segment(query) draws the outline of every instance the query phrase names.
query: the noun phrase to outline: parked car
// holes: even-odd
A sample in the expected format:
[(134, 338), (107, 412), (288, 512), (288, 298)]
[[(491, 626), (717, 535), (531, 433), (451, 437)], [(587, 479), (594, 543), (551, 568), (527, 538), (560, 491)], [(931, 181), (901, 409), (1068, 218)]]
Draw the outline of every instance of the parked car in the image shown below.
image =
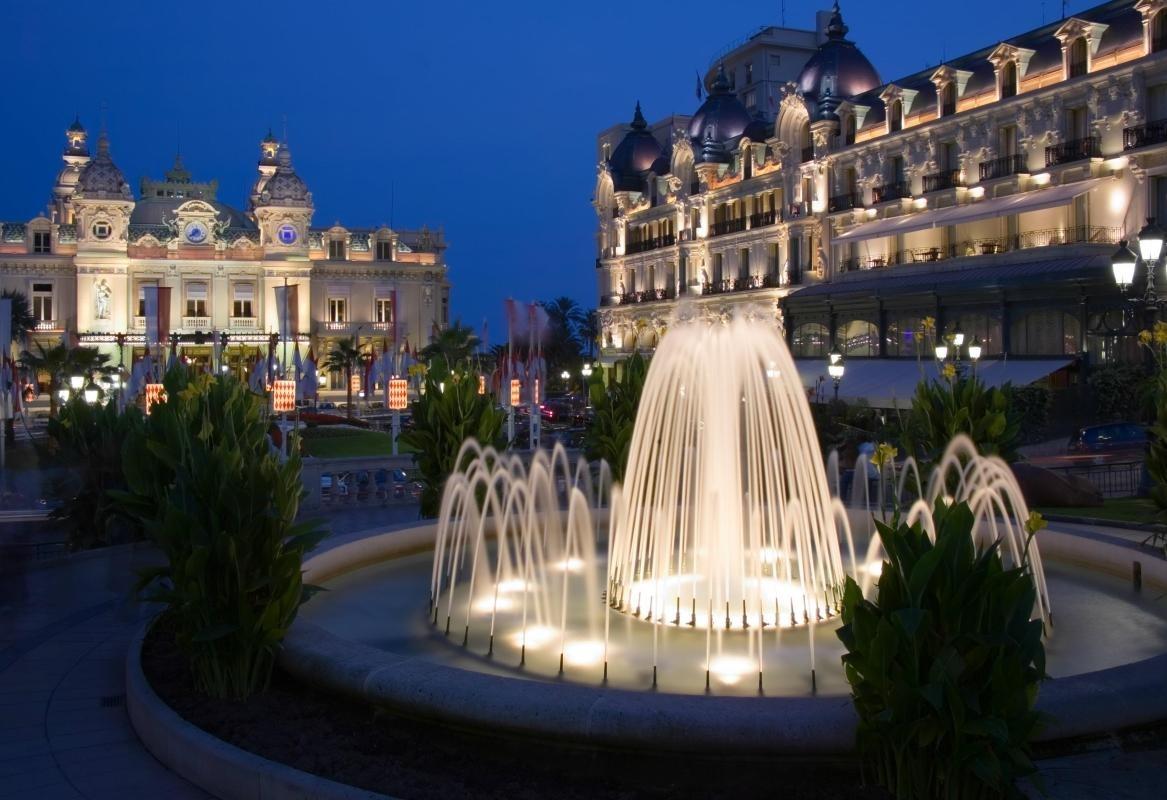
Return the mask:
[(1082, 427), (1072, 435), (1066, 448), (1070, 454), (1127, 453), (1133, 456), (1142, 454), (1146, 449), (1148, 438), (1146, 428), (1138, 423), (1130, 422), (1122, 422)]

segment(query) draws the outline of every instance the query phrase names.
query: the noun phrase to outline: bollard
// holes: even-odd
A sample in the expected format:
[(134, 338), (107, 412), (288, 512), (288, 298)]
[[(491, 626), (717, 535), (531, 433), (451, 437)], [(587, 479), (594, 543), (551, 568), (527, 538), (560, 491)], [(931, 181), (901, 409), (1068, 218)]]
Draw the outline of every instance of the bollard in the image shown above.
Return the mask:
[(1133, 587), (1135, 591), (1141, 591), (1142, 585), (1142, 566), (1140, 561), (1134, 561), (1132, 565), (1132, 577)]

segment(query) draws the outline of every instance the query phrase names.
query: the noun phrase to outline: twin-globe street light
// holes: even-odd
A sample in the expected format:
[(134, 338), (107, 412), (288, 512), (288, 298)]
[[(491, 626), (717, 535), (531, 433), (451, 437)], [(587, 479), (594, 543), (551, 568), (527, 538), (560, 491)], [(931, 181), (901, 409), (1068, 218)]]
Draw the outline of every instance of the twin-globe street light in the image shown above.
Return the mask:
[(1137, 235), (1138, 255), (1129, 248), (1126, 240), (1121, 241), (1118, 250), (1112, 257), (1111, 262), (1112, 273), (1116, 284), (1124, 295), (1128, 293), (1134, 284), (1138, 262), (1140, 258), (1146, 266), (1146, 275), (1145, 288), (1142, 296), (1129, 298), (1131, 303), (1136, 306), (1142, 306), (1153, 315), (1160, 308), (1161, 302), (1155, 288), (1156, 271), (1163, 253), (1166, 233), (1152, 218), (1148, 218), (1147, 223)]
[[(954, 369), (958, 375), (962, 372), (963, 365), (960, 352), (966, 341), (966, 336), (958, 326), (934, 346), (934, 354), (938, 363), (943, 366), (951, 357)], [(969, 342), (966, 351), (972, 365), (975, 376), (976, 366), (983, 352), (983, 346), (975, 335)]]

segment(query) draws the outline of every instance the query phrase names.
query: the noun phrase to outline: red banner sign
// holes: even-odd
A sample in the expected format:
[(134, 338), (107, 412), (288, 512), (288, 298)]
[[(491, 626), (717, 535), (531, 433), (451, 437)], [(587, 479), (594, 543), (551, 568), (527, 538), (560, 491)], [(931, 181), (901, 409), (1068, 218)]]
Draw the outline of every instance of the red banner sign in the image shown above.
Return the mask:
[(408, 383), (406, 379), (398, 378), (391, 378), (388, 383), (388, 409), (398, 411), (408, 409)]
[(164, 402), (166, 398), (163, 384), (159, 383), (147, 383), (145, 389), (145, 412), (147, 416), (150, 415), (153, 404)]
[(273, 411), (277, 413), (283, 413), (295, 411), (296, 390), (296, 382), (293, 380), (281, 380), (274, 381), (272, 394), (273, 400)]

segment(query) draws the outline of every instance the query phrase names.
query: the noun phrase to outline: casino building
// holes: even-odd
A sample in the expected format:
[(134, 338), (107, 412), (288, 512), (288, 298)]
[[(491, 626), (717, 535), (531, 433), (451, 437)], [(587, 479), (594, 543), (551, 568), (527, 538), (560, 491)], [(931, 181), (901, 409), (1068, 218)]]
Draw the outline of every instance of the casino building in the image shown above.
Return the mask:
[[(958, 331), (982, 344), (981, 368), (994, 382), (1048, 380), (1053, 387), (1077, 383), (1096, 365), (1139, 357), (1133, 336), (1145, 322), (1128, 300), (1144, 293), (1144, 265), (1126, 295), (1117, 287), (1110, 265), (1122, 240), (1133, 246), (1148, 217), (1167, 221), (1167, 0), (1114, 0), (1027, 32), (1002, 31), (1004, 39), (910, 75), (886, 81), (853, 39), (838, 4), (820, 14), (814, 32), (767, 27), (715, 57), (702, 83), (707, 95), (692, 116), (672, 116), (650, 124), (638, 104), (629, 123), (602, 131), (597, 140), (598, 173), (592, 202), (598, 215), (596, 268), (604, 363), (615, 363), (633, 351), (652, 351), (682, 300), (698, 314), (720, 315), (747, 304), (783, 328), (808, 388), (825, 375), (826, 355), (835, 347), (848, 358), (841, 396), (887, 405), (904, 400), (919, 379), (919, 361), (932, 362), (921, 322), (931, 316), (941, 335)], [(1167, 288), (1160, 263), (1157, 288)]]
[[(62, 163), (47, 211), (26, 222), (3, 222), (0, 231), (0, 289), (18, 290), (28, 297), (38, 324), (34, 338), (53, 344), (67, 333), (111, 355), (114, 363), (126, 364), (145, 347), (144, 288), (153, 285), (170, 287), (170, 330), (179, 335), (179, 354), (197, 362), (211, 359), (213, 335), (228, 334), (225, 362), (239, 369), (280, 327), (275, 288), (292, 285), (297, 307), (288, 314), (296, 348), (324, 354), (336, 339), (355, 336), (378, 351), (403, 345), (425, 346), (434, 330), (448, 324), (450, 287), (444, 255), (447, 243), (439, 231), (313, 226), (313, 195), (294, 167), (288, 146), (269, 134), (259, 144), (257, 171), (245, 212), (219, 201), (217, 181), (196, 181), (178, 157), (162, 179), (142, 179), (136, 196), (115, 162), (109, 137), (100, 133), (93, 153), (86, 130), (77, 120), (66, 129)], [(340, 374), (332, 376), (333, 388), (342, 388)]]

